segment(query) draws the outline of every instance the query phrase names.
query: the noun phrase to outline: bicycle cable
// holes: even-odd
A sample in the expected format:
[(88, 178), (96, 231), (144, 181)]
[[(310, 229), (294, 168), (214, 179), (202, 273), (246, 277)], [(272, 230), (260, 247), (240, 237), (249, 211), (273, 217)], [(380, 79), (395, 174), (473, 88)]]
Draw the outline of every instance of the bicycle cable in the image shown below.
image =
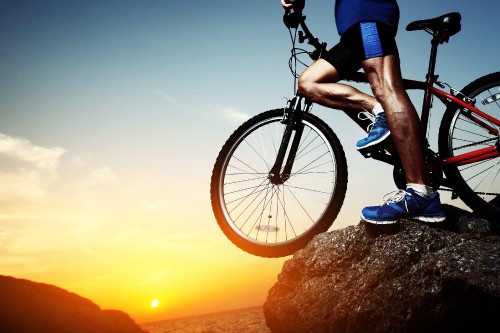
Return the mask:
[[(309, 67), (306, 63), (300, 60), (298, 56), (302, 54), (310, 54), (307, 50), (300, 48), (296, 47), (298, 31), (298, 28), (292, 28), (290, 27), (288, 28), (292, 44), (291, 55), (288, 62), (290, 70), (294, 78), (294, 95), (298, 89), (297, 85), (297, 81), (300, 75), (298, 73), (298, 66), (299, 64), (305, 67)], [(292, 32), (292, 30), (293, 29), (296, 31)]]

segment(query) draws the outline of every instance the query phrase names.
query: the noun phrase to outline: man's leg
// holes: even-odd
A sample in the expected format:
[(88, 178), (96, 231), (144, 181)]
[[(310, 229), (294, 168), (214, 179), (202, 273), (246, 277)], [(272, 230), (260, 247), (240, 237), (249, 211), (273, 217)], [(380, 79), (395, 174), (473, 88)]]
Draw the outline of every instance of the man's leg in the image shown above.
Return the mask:
[[(299, 90), (301, 94), (316, 103), (334, 109), (339, 109), (345, 112), (353, 121), (366, 130), (370, 129), (367, 137), (358, 141), (356, 145), (357, 149), (361, 151), (379, 145), (383, 145), (390, 134), (385, 119), (384, 111), (380, 103), (372, 96), (366, 94), (349, 85), (338, 83), (340, 76), (335, 67), (329, 62), (323, 59), (319, 59), (303, 72), (299, 79)], [(358, 114), (363, 111), (371, 111), (375, 117), (374, 121), (366, 117), (360, 118)]]
[(383, 57), (379, 57), (366, 60), (363, 63), (363, 67), (370, 83), (374, 95), (383, 107), (385, 111), (392, 138), (404, 168), (407, 179), (407, 183), (429, 185), (428, 176), (425, 166), (424, 141), (420, 127), (420, 119), (403, 86), (400, 69), (399, 58), (393, 55)]
[(375, 95), (385, 110), (393, 141), (399, 154), (407, 179), (407, 190), (399, 192), (381, 206), (365, 207), (361, 213), (362, 220), (372, 223), (380, 224), (395, 223), (399, 218), (410, 217), (426, 222), (441, 222), (446, 218), (438, 195), (429, 185), (427, 172), (425, 167), (424, 140), (420, 126), (420, 119), (403, 86), (398, 57), (393, 55), (369, 59), (363, 62), (363, 66)]
[(339, 83), (340, 77), (336, 69), (330, 63), (323, 59), (319, 59), (306, 69), (299, 78), (298, 85), (299, 92), (311, 101), (329, 108), (342, 110), (349, 114), (356, 116), (361, 110), (372, 110), (377, 103), (375, 98), (364, 93), (351, 86)]

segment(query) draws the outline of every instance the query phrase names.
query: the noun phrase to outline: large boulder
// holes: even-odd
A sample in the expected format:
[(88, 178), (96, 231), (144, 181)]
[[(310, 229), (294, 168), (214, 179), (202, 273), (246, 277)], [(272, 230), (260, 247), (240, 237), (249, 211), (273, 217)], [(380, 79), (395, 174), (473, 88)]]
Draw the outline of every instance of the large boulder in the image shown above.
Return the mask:
[(481, 332), (497, 328), (500, 315), (500, 239), (497, 225), (450, 206), (446, 206), (448, 218), (447, 222), (433, 225), (405, 220), (392, 226), (375, 226), (361, 223), (344, 229), (321, 234), (315, 237), (305, 249), (299, 251), (285, 263), (276, 283), (269, 292), (264, 308), (266, 323), (273, 333), (368, 332)]
[(115, 310), (102, 310), (95, 304), (89, 300), (52, 285), (38, 283), (6, 276), (0, 276), (0, 332), (5, 333), (109, 333), (145, 333), (126, 313)]

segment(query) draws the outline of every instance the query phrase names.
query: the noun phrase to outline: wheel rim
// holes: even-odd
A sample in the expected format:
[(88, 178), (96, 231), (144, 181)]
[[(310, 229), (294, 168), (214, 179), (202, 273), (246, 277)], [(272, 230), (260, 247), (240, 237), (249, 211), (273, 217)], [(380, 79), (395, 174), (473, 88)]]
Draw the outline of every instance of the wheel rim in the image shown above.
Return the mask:
[[(486, 202), (495, 207), (500, 208), (500, 157), (494, 158), (457, 167), (458, 172), (471, 191), (475, 192), (478, 198)], [(499, 136), (488, 132), (484, 127), (479, 126), (466, 117), (463, 110), (458, 110), (455, 114), (452, 120), (449, 132), (448, 141), (448, 149), (452, 157), (458, 155), (482, 148), (493, 147), (498, 143)], [(497, 83), (476, 93), (468, 97), (474, 98), (482, 111), (496, 118), (500, 118), (500, 85)], [(486, 119), (481, 118), (479, 119), (498, 131), (499, 128)]]
[(219, 199), (224, 216), (230, 227), (241, 238), (261, 246), (277, 246), (292, 242), (302, 237), (322, 219), (330, 204), (335, 193), (337, 168), (335, 157), (332, 146), (318, 128), (307, 121), (303, 121), (305, 128), (290, 177), (285, 183), (273, 185), (268, 176), (280, 144), (285, 125), (281, 124), (281, 117), (273, 117), (257, 123), (246, 131), (231, 148), (221, 170)]

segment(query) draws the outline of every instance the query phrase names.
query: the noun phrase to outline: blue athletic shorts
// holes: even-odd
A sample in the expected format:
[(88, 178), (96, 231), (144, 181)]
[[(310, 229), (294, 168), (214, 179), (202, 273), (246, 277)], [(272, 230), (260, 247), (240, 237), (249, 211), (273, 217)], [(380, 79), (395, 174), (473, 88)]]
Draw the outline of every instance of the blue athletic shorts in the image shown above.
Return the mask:
[(398, 51), (395, 39), (396, 29), (389, 26), (378, 22), (361, 22), (348, 29), (341, 39), (339, 43), (323, 54), (321, 58), (329, 62), (337, 71), (342, 79), (362, 68), (361, 64), (363, 60), (389, 55), (398, 55)]

